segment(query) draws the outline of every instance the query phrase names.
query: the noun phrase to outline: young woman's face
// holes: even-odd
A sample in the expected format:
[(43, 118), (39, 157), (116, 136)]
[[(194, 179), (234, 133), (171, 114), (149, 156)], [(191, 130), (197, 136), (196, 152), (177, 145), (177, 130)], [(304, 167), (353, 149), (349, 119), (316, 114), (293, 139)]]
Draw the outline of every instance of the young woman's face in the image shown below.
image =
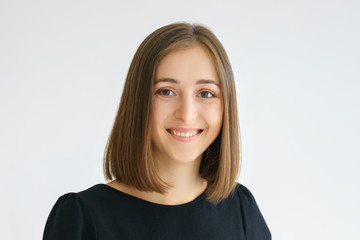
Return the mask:
[(222, 127), (223, 111), (223, 107), (222, 94), (220, 88), (220, 81), (213, 61), (209, 54), (201, 46), (196, 46), (183, 50), (177, 50), (169, 53), (161, 60), (157, 69), (155, 78), (152, 105), (152, 124), (151, 131), (153, 156), (155, 160), (159, 158), (185, 163), (197, 160), (200, 161), (202, 154), (218, 135)]

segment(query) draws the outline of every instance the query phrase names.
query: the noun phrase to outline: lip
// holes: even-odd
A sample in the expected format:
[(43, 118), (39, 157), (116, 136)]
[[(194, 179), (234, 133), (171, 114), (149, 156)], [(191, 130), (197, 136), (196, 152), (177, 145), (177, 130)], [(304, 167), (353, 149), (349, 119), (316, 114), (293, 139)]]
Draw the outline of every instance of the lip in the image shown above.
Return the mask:
[(186, 132), (184, 133), (189, 132), (201, 130), (203, 129), (198, 128), (191, 128), (175, 127), (170, 127), (172, 128), (167, 128), (167, 130), (172, 130), (180, 132)]
[[(171, 136), (175, 139), (182, 142), (188, 142), (192, 141), (196, 139), (202, 134), (203, 130), (204, 129), (196, 128), (187, 128), (177, 127), (173, 127), (171, 128), (167, 128), (166, 130), (169, 134)], [(171, 131), (183, 132), (184, 133), (196, 131), (200, 131), (197, 134), (191, 137), (185, 137), (177, 136), (172, 134)]]

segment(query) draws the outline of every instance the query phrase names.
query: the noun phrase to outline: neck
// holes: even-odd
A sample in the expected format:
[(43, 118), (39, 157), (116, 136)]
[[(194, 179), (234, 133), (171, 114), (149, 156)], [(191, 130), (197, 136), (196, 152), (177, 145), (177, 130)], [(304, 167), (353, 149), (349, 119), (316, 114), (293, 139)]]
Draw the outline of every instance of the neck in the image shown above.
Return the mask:
[(186, 203), (192, 201), (205, 191), (207, 184), (205, 180), (200, 177), (199, 170), (201, 159), (200, 155), (197, 160), (185, 163), (176, 162), (168, 159), (156, 158), (155, 164), (157, 173), (161, 179), (170, 185), (165, 194), (161, 194), (156, 192), (145, 192), (128, 186), (121, 182), (115, 180), (106, 184), (116, 189), (131, 195), (150, 202), (167, 205), (177, 205)]
[(149, 196), (153, 202), (169, 205), (174, 205), (186, 203), (192, 201), (202, 193), (203, 193), (206, 188), (207, 184), (205, 180), (200, 177), (199, 173), (199, 169), (201, 161), (201, 156), (196, 160), (186, 163), (181, 163), (169, 160), (158, 158), (156, 159), (155, 164), (157, 172), (161, 179), (170, 185), (165, 194), (153, 193), (155, 192), (149, 193)]

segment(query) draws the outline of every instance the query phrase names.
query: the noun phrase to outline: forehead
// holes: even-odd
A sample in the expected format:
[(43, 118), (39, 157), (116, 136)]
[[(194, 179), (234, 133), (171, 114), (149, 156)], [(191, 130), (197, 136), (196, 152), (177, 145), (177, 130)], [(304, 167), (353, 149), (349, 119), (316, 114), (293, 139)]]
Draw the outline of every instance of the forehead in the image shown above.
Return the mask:
[(211, 54), (200, 45), (196, 45), (184, 49), (180, 49), (174, 50), (167, 54), (161, 59), (157, 68), (156, 73), (155, 79), (166, 78), (172, 78), (180, 80), (190, 80), (209, 79), (214, 81), (219, 84), (220, 82), (216, 68)]

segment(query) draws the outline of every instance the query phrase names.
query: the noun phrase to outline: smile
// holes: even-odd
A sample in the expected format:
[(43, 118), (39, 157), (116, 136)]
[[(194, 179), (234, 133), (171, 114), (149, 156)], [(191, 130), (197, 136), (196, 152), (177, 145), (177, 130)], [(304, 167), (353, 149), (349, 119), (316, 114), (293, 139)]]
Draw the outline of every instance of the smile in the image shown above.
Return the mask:
[(183, 140), (181, 139), (188, 140), (192, 140), (196, 138), (198, 136), (203, 132), (203, 129), (194, 129), (176, 128), (172, 128), (170, 129), (166, 129), (166, 131), (172, 135), (174, 137), (179, 140)]

